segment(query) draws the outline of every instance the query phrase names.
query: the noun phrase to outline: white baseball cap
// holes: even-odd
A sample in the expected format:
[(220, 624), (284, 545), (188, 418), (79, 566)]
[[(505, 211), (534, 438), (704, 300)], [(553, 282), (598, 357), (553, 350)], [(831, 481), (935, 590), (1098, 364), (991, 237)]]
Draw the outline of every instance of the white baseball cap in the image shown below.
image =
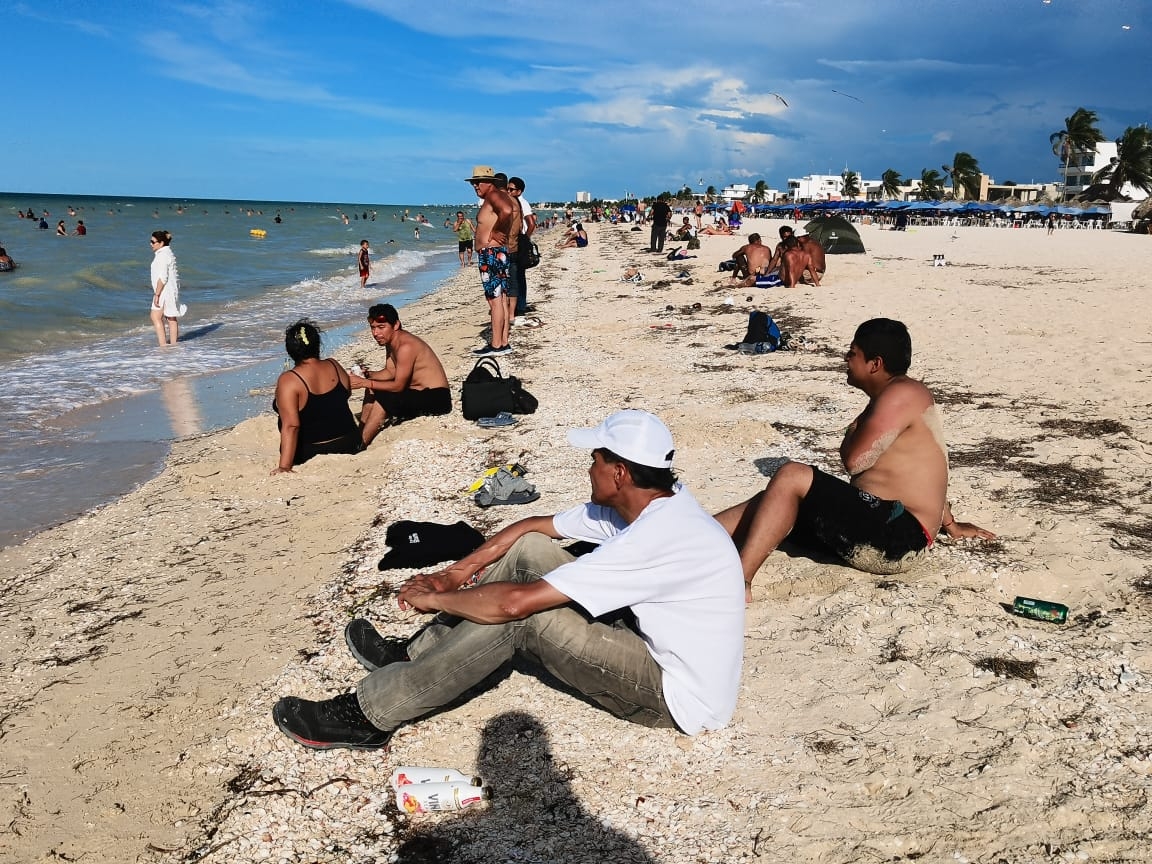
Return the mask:
[(673, 440), (670, 432), (661, 420), (652, 414), (641, 410), (630, 409), (617, 412), (609, 416), (598, 427), (574, 429), (568, 431), (568, 441), (571, 445), (584, 449), (606, 448), (624, 459), (645, 466), (657, 468), (671, 468), (674, 452)]

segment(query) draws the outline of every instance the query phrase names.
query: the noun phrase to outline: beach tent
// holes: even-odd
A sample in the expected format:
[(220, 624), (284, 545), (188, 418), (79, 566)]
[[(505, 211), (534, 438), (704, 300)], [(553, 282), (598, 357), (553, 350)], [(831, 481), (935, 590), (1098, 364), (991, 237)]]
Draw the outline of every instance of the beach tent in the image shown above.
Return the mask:
[(824, 216), (808, 222), (805, 226), (808, 235), (814, 237), (824, 248), (828, 254), (844, 254), (865, 253), (865, 249), (856, 228), (842, 216)]

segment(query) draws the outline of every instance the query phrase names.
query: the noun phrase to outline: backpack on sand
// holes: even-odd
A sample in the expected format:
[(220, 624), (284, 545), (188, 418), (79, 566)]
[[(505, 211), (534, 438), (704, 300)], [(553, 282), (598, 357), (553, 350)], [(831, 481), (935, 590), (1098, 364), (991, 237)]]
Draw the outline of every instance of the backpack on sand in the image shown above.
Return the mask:
[(748, 327), (746, 334), (740, 345), (748, 348), (740, 347), (741, 353), (768, 353), (790, 347), (787, 334), (783, 334), (774, 320), (766, 313), (757, 309), (750, 313)]

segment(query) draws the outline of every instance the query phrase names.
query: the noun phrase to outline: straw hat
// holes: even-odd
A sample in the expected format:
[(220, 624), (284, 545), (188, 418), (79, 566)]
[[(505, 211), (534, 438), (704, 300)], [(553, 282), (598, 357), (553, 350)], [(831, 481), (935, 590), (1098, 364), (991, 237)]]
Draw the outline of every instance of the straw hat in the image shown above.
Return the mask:
[(496, 183), (496, 175), (492, 166), (482, 165), (475, 165), (473, 171), (473, 176), (466, 178), (466, 182), (485, 182)]

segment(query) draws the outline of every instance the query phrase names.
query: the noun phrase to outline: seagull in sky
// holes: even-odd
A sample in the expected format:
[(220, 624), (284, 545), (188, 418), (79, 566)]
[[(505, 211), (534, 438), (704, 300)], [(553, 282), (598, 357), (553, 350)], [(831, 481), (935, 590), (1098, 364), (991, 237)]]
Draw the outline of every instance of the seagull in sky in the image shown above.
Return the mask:
[(859, 102), (863, 103), (864, 100), (858, 98), (849, 94), (841, 93), (843, 92), (833, 89), (832, 88), (832, 92), (841, 95)]
[(768, 94), (773, 96), (786, 107), (789, 107), (787, 101), (779, 94), (773, 92)]

